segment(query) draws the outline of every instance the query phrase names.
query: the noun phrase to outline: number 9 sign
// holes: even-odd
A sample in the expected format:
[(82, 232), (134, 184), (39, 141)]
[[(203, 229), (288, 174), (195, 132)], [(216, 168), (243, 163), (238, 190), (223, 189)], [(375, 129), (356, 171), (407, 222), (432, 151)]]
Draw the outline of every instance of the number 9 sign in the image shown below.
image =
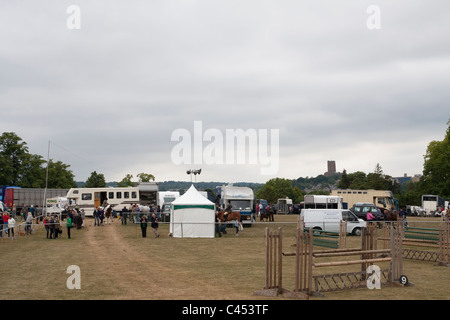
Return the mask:
[(408, 283), (408, 279), (405, 275), (401, 275), (399, 279), (400, 284), (405, 285), (409, 284)]

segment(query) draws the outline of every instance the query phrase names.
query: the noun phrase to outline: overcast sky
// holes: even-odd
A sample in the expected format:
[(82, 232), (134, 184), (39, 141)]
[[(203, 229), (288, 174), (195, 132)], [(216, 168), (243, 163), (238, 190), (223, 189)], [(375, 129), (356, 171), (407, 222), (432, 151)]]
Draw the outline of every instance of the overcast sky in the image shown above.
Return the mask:
[[(423, 172), (423, 156), (430, 141), (443, 139), (450, 115), (450, 4), (448, 0), (413, 1), (371, 0), (326, 1), (248, 0), (139, 0), (12, 1), (0, 0), (0, 132), (14, 132), (26, 142), (31, 153), (47, 157), (47, 147), (50, 140), (50, 158), (69, 164), (78, 181), (85, 181), (93, 170), (105, 175), (107, 181), (120, 180), (127, 174), (153, 173), (157, 181), (190, 179), (185, 170), (202, 168), (201, 181), (264, 182), (274, 177), (291, 178), (314, 177), (327, 171), (327, 160), (335, 160), (337, 170), (373, 172), (377, 163), (391, 176), (413, 175)], [(172, 141), (172, 133), (184, 128), (194, 136), (194, 121), (201, 121), (203, 132), (210, 129), (225, 136), (226, 130), (248, 130), (279, 133), (278, 170), (273, 174), (265, 175), (260, 172), (264, 166), (259, 157), (256, 164), (219, 163), (215, 164), (175, 163), (172, 152), (184, 140)], [(80, 14), (67, 8), (76, 4)], [(204, 141), (202, 151), (212, 142)], [(371, 11), (371, 4), (380, 10)]]

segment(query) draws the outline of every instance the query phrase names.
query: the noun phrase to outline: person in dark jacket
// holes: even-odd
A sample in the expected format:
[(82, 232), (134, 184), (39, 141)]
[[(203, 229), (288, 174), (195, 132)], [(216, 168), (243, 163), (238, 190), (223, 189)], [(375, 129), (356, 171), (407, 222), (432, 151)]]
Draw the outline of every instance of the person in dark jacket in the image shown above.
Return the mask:
[(143, 216), (142, 217), (140, 223), (142, 233), (142, 237), (145, 238), (146, 238), (147, 226), (147, 216), (145, 215)]
[(121, 215), (122, 225), (127, 225), (128, 211), (128, 210), (124, 205), (124, 209), (123, 207)]
[(158, 228), (159, 224), (158, 223), (158, 219), (156, 217), (155, 213), (153, 213), (150, 219), (151, 225), (151, 227), (154, 233), (156, 239), (157, 238), (159, 237)]
[(102, 210), (102, 209), (103, 208), (100, 207), (96, 208), (96, 209), (93, 214), (94, 216), (94, 226), (100, 226), (100, 218)]

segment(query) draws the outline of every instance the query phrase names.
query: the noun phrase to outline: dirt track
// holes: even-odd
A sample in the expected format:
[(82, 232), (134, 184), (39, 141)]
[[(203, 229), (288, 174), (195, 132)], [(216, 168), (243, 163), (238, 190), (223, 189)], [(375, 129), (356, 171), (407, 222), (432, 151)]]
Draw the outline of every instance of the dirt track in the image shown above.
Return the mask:
[[(97, 266), (91, 266), (97, 270), (103, 270), (100, 276), (112, 279), (111, 284), (114, 299), (199, 299), (219, 299), (225, 295), (228, 299), (248, 298), (248, 295), (230, 294), (232, 290), (226, 288), (226, 284), (216, 284), (204, 281), (199, 277), (194, 279), (184, 276), (185, 272), (177, 269), (167, 263), (161, 262), (156, 255), (143, 248), (130, 244), (122, 238), (118, 230), (121, 226), (117, 221), (112, 224), (98, 227), (93, 227), (93, 221), (88, 221), (85, 248), (95, 259)], [(154, 237), (150, 229), (147, 237)], [(104, 245), (108, 242), (112, 245)], [(104, 266), (107, 261), (107, 267)]]

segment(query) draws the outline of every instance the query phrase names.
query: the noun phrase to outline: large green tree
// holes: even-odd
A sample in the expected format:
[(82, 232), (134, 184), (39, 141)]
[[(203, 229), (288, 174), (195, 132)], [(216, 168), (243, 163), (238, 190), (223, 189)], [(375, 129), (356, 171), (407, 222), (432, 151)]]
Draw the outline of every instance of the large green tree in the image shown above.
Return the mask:
[(23, 173), (23, 169), (29, 157), (28, 148), (26, 142), (25, 142), (13, 132), (4, 132), (0, 137), (0, 164), (1, 168), (0, 173), (0, 185), (18, 185), (21, 179)]
[(133, 186), (134, 184), (131, 179), (133, 178), (133, 175), (129, 174), (128, 174), (116, 185), (119, 187), (124, 187)]
[(428, 146), (424, 159), (424, 163), (423, 174), (420, 181), (420, 187), (423, 193), (441, 195), (439, 196), (450, 197), (450, 119), (447, 123), (446, 137), (441, 141), (431, 141)]
[(86, 181), (85, 186), (87, 188), (92, 188), (105, 187), (106, 185), (106, 183), (104, 175), (96, 172), (97, 171), (93, 171), (90, 176)]
[[(13, 132), (4, 132), (0, 137), (0, 185), (12, 186), (13, 185), (25, 188), (44, 188), (46, 184), (47, 161), (44, 160), (42, 156), (29, 153), (27, 143)], [(76, 185), (72, 171), (68, 169), (71, 167), (59, 161), (55, 162), (49, 160), (48, 188), (70, 188)]]
[(373, 173), (368, 173), (367, 178), (367, 189), (384, 190), (390, 190), (394, 192), (398, 192), (399, 190), (399, 186), (397, 182), (393, 180), (391, 176), (384, 174), (382, 169), (378, 162)]
[(348, 175), (346, 170), (344, 169), (340, 180), (338, 186), (338, 188), (343, 189), (348, 189), (351, 183), (351, 181)]
[(155, 176), (152, 174), (144, 173), (140, 173), (136, 176), (139, 178), (139, 182), (150, 182), (150, 180), (155, 181)]
[[(132, 181), (133, 175), (129, 174), (128, 174), (116, 185), (119, 187), (123, 187), (134, 186), (136, 183)], [(146, 182), (155, 181), (155, 176), (152, 174), (144, 173), (141, 173), (137, 174), (137, 176), (139, 178), (139, 182)]]
[(21, 169), (21, 173), (19, 176), (18, 186), (19, 185), (23, 187), (38, 188), (45, 187), (45, 181), (46, 179), (45, 174), (45, 170), (44, 166), (46, 162), (42, 157), (38, 155), (26, 154), (22, 163)]
[(366, 184), (367, 186), (367, 178), (365, 173), (361, 171), (356, 171), (356, 172), (348, 174), (348, 179), (351, 181), (348, 187), (350, 189), (367, 189)]
[(303, 196), (301, 190), (297, 187), (293, 187), (292, 180), (285, 179), (281, 178), (275, 178), (266, 182), (264, 186), (256, 192), (257, 199), (264, 199), (271, 203), (277, 203), (278, 199), (287, 197), (293, 200), (293, 203), (299, 203), (302, 199)]
[(65, 164), (60, 161), (54, 162), (51, 158), (49, 162), (48, 175), (48, 188), (58, 188), (63, 189), (67, 188), (76, 187), (76, 183), (74, 179), (75, 177), (71, 170), (69, 170), (69, 165)]
[(384, 174), (381, 166), (377, 163), (374, 171), (366, 175), (364, 172), (358, 171), (348, 174), (345, 169), (337, 188), (346, 189), (365, 189), (386, 190), (397, 191), (398, 185), (393, 181), (391, 176)]

